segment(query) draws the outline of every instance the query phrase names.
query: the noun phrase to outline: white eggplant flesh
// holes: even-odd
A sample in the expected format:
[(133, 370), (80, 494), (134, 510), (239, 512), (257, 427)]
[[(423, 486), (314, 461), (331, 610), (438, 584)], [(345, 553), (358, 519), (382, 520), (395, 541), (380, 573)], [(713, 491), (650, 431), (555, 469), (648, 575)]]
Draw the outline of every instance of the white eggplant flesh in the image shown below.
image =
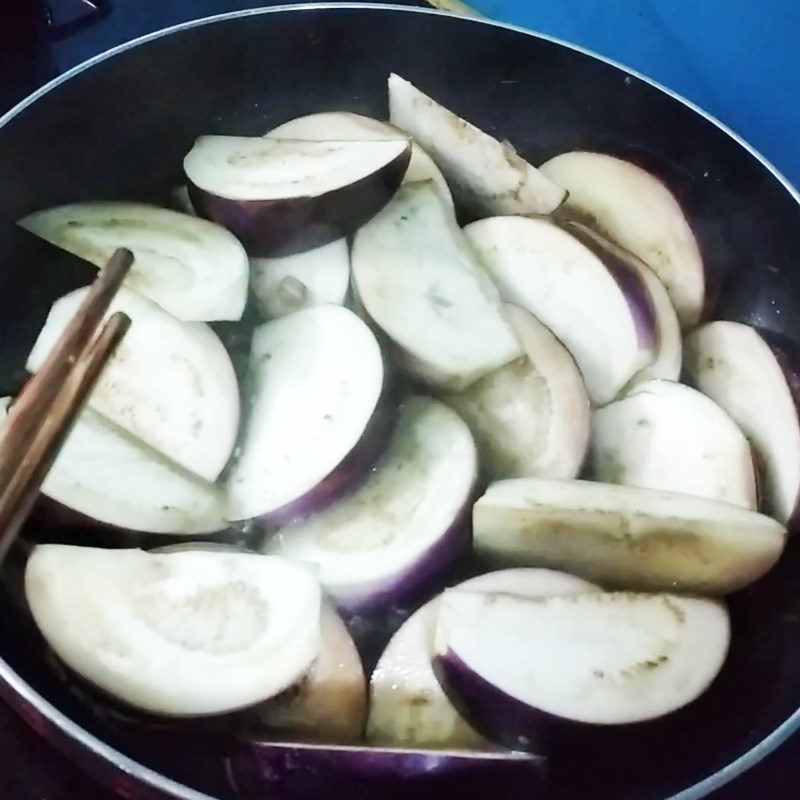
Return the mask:
[(751, 509), (758, 507), (753, 455), (749, 443), (734, 421), (713, 401), (695, 389), (671, 381), (653, 380), (640, 384), (624, 397), (594, 412), (592, 420), (592, 476), (600, 481), (707, 497)]
[(250, 286), (263, 319), (275, 319), (304, 308), (325, 304), (343, 305), (346, 301), (350, 280), (350, 256), (346, 239), (340, 239), (320, 247), (293, 255), (276, 258), (255, 258), (251, 260), (251, 273)]
[[(386, 122), (352, 112), (322, 112), (293, 119), (270, 131), (267, 135), (273, 138), (326, 141), (330, 140), (345, 141), (350, 140), (359, 141), (396, 139), (405, 135), (398, 128)], [(452, 207), (453, 203), (451, 193), (442, 173), (428, 153), (416, 142), (412, 142), (410, 160), (402, 183), (407, 183), (432, 180), (442, 201)]]
[(509, 144), (499, 141), (444, 107), (399, 76), (391, 74), (388, 84), (391, 123), (410, 134), (430, 154), (449, 182), (457, 200), (476, 215), (546, 213), (554, 211), (565, 198), (565, 191), (517, 154)]
[(717, 601), (666, 594), (596, 593), (532, 598), (506, 594), (484, 594), (455, 589), (442, 596), (437, 628), (435, 670), (450, 697), (472, 722), (490, 738), (509, 746), (538, 751), (553, 731), (590, 725), (623, 725), (656, 719), (686, 706), (707, 690), (724, 665), (730, 641), (730, 621), (726, 608)]
[(242, 553), (190, 551), (156, 555), (138, 550), (108, 550), (60, 545), (39, 545), (33, 552), (26, 567), (25, 593), (34, 621), (58, 657), (88, 682), (129, 705), (157, 715), (180, 717), (221, 714), (252, 705), (282, 692), (307, 670), (319, 651), (321, 593), (314, 575), (304, 567), (278, 558)]
[[(433, 671), (432, 660), (435, 654), (435, 634), (441, 599), (439, 595), (416, 611), (396, 632), (384, 650), (371, 676), (369, 714), (367, 736), (369, 742), (377, 745), (440, 748), (486, 748), (487, 742), (460, 715), (444, 693)], [(519, 568), (488, 573), (465, 581), (455, 588), (478, 593), (500, 593), (528, 597), (562, 596), (600, 590), (596, 586), (573, 576), (552, 570)]]
[(179, 319), (187, 321), (237, 320), (241, 318), (247, 298), (248, 262), (244, 248), (234, 236), (222, 227), (186, 214), (146, 204), (125, 202), (85, 202), (55, 207), (34, 213), (20, 220), (19, 225), (40, 237), (102, 268), (117, 248), (127, 248), (134, 254), (134, 263), (125, 281), (126, 286), (152, 300)]
[[(198, 535), (221, 531), (227, 527), (226, 508), (222, 494), (217, 488), (175, 464), (90, 409), (84, 409), (77, 419), (43, 483), (41, 491), (46, 497), (78, 515), (75, 519), (83, 525), (100, 524), (131, 531), (171, 535)], [(3, 398), (0, 402), (0, 426), (4, 423), (11, 398)]]
[(664, 183), (649, 172), (628, 161), (597, 152), (576, 151), (558, 155), (539, 167), (545, 175), (568, 192), (564, 211), (575, 213), (577, 217), (640, 258), (653, 270), (665, 286), (684, 329), (693, 328), (698, 322), (704, 306), (705, 294), (704, 266), (699, 246), (680, 204)]
[(404, 185), (388, 205), (356, 234), (352, 251), (352, 268), (354, 284), (359, 300), (368, 315), (399, 349), (401, 361), (413, 375), (439, 388), (458, 390), (466, 387), (482, 376), (521, 355), (521, 349), (503, 313), (497, 290), (462, 235), (451, 210), (442, 204), (431, 182)]
[[(235, 443), (239, 421), (239, 390), (230, 357), (216, 334), (205, 324), (179, 321), (152, 301), (123, 287), (112, 302), (108, 314), (120, 311), (131, 317), (132, 326), (108, 363), (89, 398), (90, 407), (171, 460), (209, 481), (216, 480), (229, 459)], [(75, 291), (56, 301), (28, 358), (27, 367), (32, 373), (38, 370), (87, 295), (88, 287)]]
[(499, 288), (504, 299), (527, 310), (554, 333), (574, 357), (593, 402), (600, 406), (613, 399), (636, 373), (654, 359), (657, 343), (654, 313), (649, 295), (639, 276), (621, 261), (601, 258), (570, 234), (546, 220), (515, 216), (487, 218), (468, 225), (464, 231)]
[(238, 520), (265, 516), (275, 522), (309, 515), (317, 505), (330, 501), (334, 472), (356, 471), (347, 459), (360, 449), (376, 447), (370, 428), (376, 417), (384, 383), (384, 368), (380, 348), (372, 332), (354, 313), (340, 306), (324, 305), (303, 310), (258, 327), (253, 337), (250, 359), (249, 412), (241, 446), (227, 479), (231, 519)]
[(689, 495), (586, 481), (553, 481), (531, 478), (494, 482), (474, 506), (473, 521), (475, 550), (493, 563), (557, 568), (611, 587), (689, 592), (719, 596), (741, 589), (764, 575), (778, 560), (785, 544), (785, 527), (769, 517), (730, 504)]
[(393, 139), (358, 141), (313, 141), (259, 137), (201, 136), (184, 160), (184, 168), (192, 184), (198, 188), (221, 197), (238, 200), (279, 200), (303, 197), (316, 197), (355, 183), (378, 171), (398, 158), (409, 148), (409, 141), (402, 133)]
[(42, 494), (63, 506), (96, 522), (127, 530), (170, 535), (193, 535), (217, 532), (227, 527), (226, 508), (222, 491), (174, 463), (87, 407), (79, 416), (42, 485)]
[(455, 412), (435, 400), (420, 397), (409, 399), (402, 408), (392, 439), (365, 483), (348, 496), (304, 522), (282, 528), (275, 538), (268, 540), (266, 547), (287, 557), (316, 564), (323, 587), (339, 605), (350, 610), (363, 610), (399, 603), (430, 587), (469, 547), (468, 504), (477, 475), (477, 454), (469, 429)]
[(485, 376), (463, 392), (448, 396), (447, 401), (469, 425), (477, 444), (483, 471), (492, 480), (526, 476), (562, 479), (576, 477), (583, 463), (589, 440), (590, 405), (581, 375), (569, 353), (550, 331), (525, 310), (508, 304), (505, 313), (527, 355)]
[(367, 685), (361, 660), (352, 637), (336, 611), (324, 603), (321, 615), (321, 640), (318, 654), (311, 666), (295, 685), (282, 694), (259, 707), (258, 714), (261, 723), (269, 730), (307, 739), (346, 743), (358, 740), (363, 734), (367, 712)]
[(758, 453), (763, 471), (763, 490), (766, 510), (780, 521), (795, 527), (800, 506), (800, 384), (798, 369), (800, 365), (795, 344), (740, 323), (717, 320), (687, 335), (684, 350), (685, 372), (690, 382), (724, 409), (740, 427)]

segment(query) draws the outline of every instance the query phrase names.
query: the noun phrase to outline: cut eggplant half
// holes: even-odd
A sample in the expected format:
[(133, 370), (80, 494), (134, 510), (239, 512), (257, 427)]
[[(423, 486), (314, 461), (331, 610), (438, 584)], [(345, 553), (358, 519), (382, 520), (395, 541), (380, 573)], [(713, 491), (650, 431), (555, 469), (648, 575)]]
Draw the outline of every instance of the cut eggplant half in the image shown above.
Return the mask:
[(734, 322), (716, 321), (702, 327), (687, 336), (684, 351), (684, 368), (690, 382), (724, 409), (740, 427), (758, 453), (764, 474), (763, 486), (766, 510), (782, 522), (795, 526), (800, 505), (800, 371), (800, 361), (795, 344), (776, 335)]
[[(389, 140), (404, 136), (403, 132), (391, 124), (366, 116), (350, 112), (323, 112), (293, 119), (270, 131), (267, 135), (273, 138), (320, 141), (332, 140), (345, 141)], [(444, 202), (452, 207), (453, 203), (451, 193), (442, 173), (428, 153), (417, 142), (412, 142), (411, 157), (403, 182), (406, 183), (433, 180), (439, 195)]]
[(501, 785), (502, 800), (530, 800), (542, 791), (545, 778), (544, 759), (521, 752), (491, 751), (478, 752), (292, 743), (258, 741), (242, 745), (229, 761), (231, 778), (237, 793), (253, 800), (317, 800), (334, 789), (336, 797), (351, 800), (409, 800), (438, 800), (442, 798), (491, 797)]
[[(239, 390), (231, 360), (219, 339), (206, 324), (180, 322), (149, 299), (123, 287), (114, 299), (108, 313), (122, 311), (132, 319), (131, 328), (103, 372), (89, 399), (92, 408), (173, 461), (209, 481), (215, 480), (226, 464), (233, 449), (239, 421)], [(32, 372), (38, 370), (90, 290), (83, 287), (56, 301), (28, 358), (27, 367)]]
[(161, 534), (190, 535), (216, 532), (227, 528), (225, 500), (219, 489), (169, 460), (88, 407), (78, 418), (42, 486), (43, 495), (87, 519), (83, 523), (95, 522), (127, 530)]
[(589, 439), (590, 405), (581, 375), (569, 353), (550, 331), (525, 310), (509, 304), (505, 308), (506, 315), (527, 355), (489, 374), (462, 392), (448, 396), (447, 401), (469, 425), (477, 444), (483, 471), (491, 480), (529, 476), (561, 479), (576, 477), (583, 463)]
[(333, 608), (323, 604), (321, 619), (321, 641), (318, 655), (309, 669), (293, 687), (258, 708), (258, 718), (267, 729), (283, 735), (308, 739), (343, 743), (355, 741), (363, 734), (367, 712), (367, 687), (362, 663), (354, 642), (344, 623)]
[(654, 719), (673, 712), (696, 699), (711, 685), (726, 660), (730, 637), (730, 621), (725, 605), (711, 600), (676, 596), (626, 593), (586, 593), (569, 596), (531, 598), (505, 594), (484, 594), (450, 589), (443, 595), (438, 619), (434, 668), (449, 697), (475, 726), (493, 740), (509, 746), (541, 752), (554, 728), (575, 724), (622, 725)]
[(191, 200), (200, 215), (221, 224), (239, 238), (253, 257), (271, 257), (290, 254), (318, 247), (347, 235), (365, 223), (387, 203), (399, 186), (407, 169), (411, 153), (410, 141), (401, 135), (391, 140), (377, 139), (362, 141), (308, 141), (257, 137), (201, 136), (184, 160), (184, 170), (188, 179)]
[[(487, 742), (458, 713), (443, 691), (433, 671), (434, 642), (440, 602), (439, 596), (430, 601), (412, 615), (393, 636), (377, 663), (370, 680), (370, 709), (366, 736), (372, 744), (440, 748), (486, 748)], [(596, 586), (573, 576), (551, 570), (521, 568), (488, 573), (463, 582), (456, 588), (479, 593), (500, 593), (531, 597), (575, 594), (600, 590)]]
[(117, 248), (127, 248), (134, 254), (134, 263), (125, 281), (125, 285), (152, 300), (179, 319), (189, 321), (239, 320), (242, 315), (247, 297), (248, 261), (244, 248), (232, 234), (218, 225), (167, 209), (145, 204), (125, 202), (88, 202), (61, 206), (34, 213), (19, 221), (21, 226), (49, 242), (102, 268)]
[(539, 167), (545, 175), (568, 192), (564, 212), (571, 213), (643, 260), (656, 274), (665, 286), (684, 329), (695, 327), (703, 310), (705, 291), (703, 262), (697, 241), (677, 200), (664, 183), (645, 170), (625, 160), (596, 152), (574, 151), (557, 156)]
[(474, 506), (473, 521), (475, 546), (478, 553), (495, 563), (548, 567), (564, 570), (601, 584), (621, 588), (696, 592), (700, 594), (721, 595), (741, 589), (764, 575), (778, 560), (785, 542), (785, 529), (774, 519), (730, 504), (689, 495), (624, 486), (583, 481), (551, 481), (531, 478), (494, 482)]
[(752, 454), (749, 443), (734, 421), (714, 401), (692, 388), (669, 381), (653, 380), (640, 384), (623, 398), (595, 411), (592, 420), (592, 475), (599, 481), (670, 491), (714, 499), (753, 509), (757, 507), (756, 479)]
[(649, 293), (638, 274), (619, 259), (601, 258), (574, 237), (550, 222), (540, 219), (510, 216), (485, 219), (468, 225), (464, 231), (497, 284), (504, 299), (526, 309), (551, 330), (572, 354), (582, 374), (592, 401), (599, 406), (612, 400), (636, 373), (654, 359), (658, 344), (654, 311)]
[(375, 609), (414, 598), (428, 588), (469, 549), (469, 501), (477, 474), (477, 455), (469, 429), (456, 413), (439, 402), (426, 398), (411, 398), (403, 405), (392, 439), (364, 485), (326, 510), (299, 524), (285, 527), (265, 546), (285, 556), (317, 564), (322, 585), (341, 607), (356, 611)]
[(442, 106), (398, 75), (392, 74), (388, 82), (390, 122), (413, 136), (414, 140), (430, 154), (449, 182), (458, 202), (476, 216), (491, 214), (547, 214), (555, 210), (564, 199), (567, 192), (518, 155), (508, 143), (499, 141)]
[(25, 577), (26, 597), (36, 624), (57, 656), (84, 679), (116, 698), (140, 710), (164, 716), (195, 716), (220, 714), (249, 706), (274, 696), (293, 684), (308, 668), (320, 650), (320, 588), (308, 569), (279, 558), (251, 554), (195, 551), (155, 555), (138, 550), (108, 550), (60, 545), (39, 545), (29, 559)]
[(231, 518), (239, 520), (263, 516), (275, 524), (306, 516), (329, 503), (366, 472), (381, 450), (384, 421), (379, 404), (385, 379), (381, 350), (372, 332), (354, 313), (342, 307), (326, 305), (303, 310), (258, 327), (253, 337), (250, 360), (250, 407), (242, 445), (227, 480)]
[(629, 265), (640, 277), (649, 293), (655, 318), (657, 346), (654, 360), (638, 372), (631, 380), (631, 386), (654, 378), (676, 382), (680, 378), (682, 359), (682, 342), (680, 324), (676, 313), (665, 287), (653, 271), (642, 260), (618, 245), (584, 225), (573, 221), (568, 221), (562, 224), (566, 230), (582, 239), (586, 243), (592, 242), (595, 251), (601, 254), (605, 253)]
[(437, 387), (455, 390), (464, 388), (482, 376), (521, 355), (521, 348), (503, 314), (497, 290), (462, 235), (451, 210), (442, 204), (431, 182), (404, 185), (387, 207), (357, 233), (352, 248), (352, 266), (354, 285), (360, 302), (375, 324), (384, 331), (400, 351), (400, 361), (413, 375)]
[(323, 304), (343, 305), (346, 299), (350, 280), (350, 260), (347, 239), (339, 239), (324, 246), (293, 255), (280, 258), (252, 259), (251, 264), (251, 289), (263, 318), (272, 319), (284, 316), (300, 309)]

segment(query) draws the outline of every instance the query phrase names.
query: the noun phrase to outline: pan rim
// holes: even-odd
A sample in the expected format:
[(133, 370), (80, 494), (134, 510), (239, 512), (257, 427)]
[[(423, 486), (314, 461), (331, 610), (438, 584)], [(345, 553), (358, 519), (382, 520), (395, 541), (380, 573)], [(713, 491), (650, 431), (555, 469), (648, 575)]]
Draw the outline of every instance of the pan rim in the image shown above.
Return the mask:
[[(389, 3), (359, 2), (312, 2), (247, 9), (221, 13), (179, 23), (141, 36), (108, 49), (72, 67), (38, 89), (0, 116), (0, 129), (31, 105), (57, 87), (86, 70), (132, 48), (178, 32), (232, 19), (278, 13), (324, 10), (345, 10), (386, 11), (443, 17), (458, 17), (473, 24), (506, 30), (552, 43), (614, 67), (624, 74), (650, 85), (705, 119), (731, 138), (764, 167), (800, 206), (800, 193), (775, 165), (731, 128), (693, 102), (655, 80), (613, 59), (559, 38), (520, 26), (477, 16), (464, 16), (437, 9), (402, 6)], [(180, 800), (219, 800), (212, 796), (191, 788), (125, 755), (86, 730), (60, 711), (17, 674), (4, 659), (0, 656), (0, 682), (65, 735), (121, 772)], [(754, 766), (789, 738), (800, 726), (800, 697), (798, 708), (757, 744), (717, 771), (663, 800), (698, 800), (725, 785)], [(9, 705), (14, 709), (15, 703), (5, 696)]]

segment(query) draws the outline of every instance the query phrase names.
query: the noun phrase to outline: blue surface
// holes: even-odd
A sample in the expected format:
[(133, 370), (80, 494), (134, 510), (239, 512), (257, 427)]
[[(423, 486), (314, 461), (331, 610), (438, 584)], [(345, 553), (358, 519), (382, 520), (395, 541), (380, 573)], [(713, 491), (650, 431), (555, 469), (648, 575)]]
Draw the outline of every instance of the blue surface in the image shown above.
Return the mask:
[(692, 100), (735, 130), (774, 163), (796, 186), (800, 186), (800, 2), (794, 0), (588, 0), (467, 0), (473, 7), (490, 17), (524, 26), (588, 48), (625, 64), (660, 82)]

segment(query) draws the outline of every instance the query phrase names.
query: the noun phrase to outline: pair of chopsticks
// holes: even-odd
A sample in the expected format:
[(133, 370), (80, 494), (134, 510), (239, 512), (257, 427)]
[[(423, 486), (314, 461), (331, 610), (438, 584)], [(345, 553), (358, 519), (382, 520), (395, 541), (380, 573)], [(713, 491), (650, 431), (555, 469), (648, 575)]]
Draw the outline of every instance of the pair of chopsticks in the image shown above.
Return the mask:
[(42, 366), (28, 381), (10, 409), (0, 433), (0, 562), (5, 555), (35, 503), (41, 485), (102, 370), (130, 326), (130, 319), (120, 312), (112, 314), (97, 332), (110, 305), (131, 267), (134, 257), (128, 249), (118, 249), (98, 275), (84, 301), (58, 340)]

